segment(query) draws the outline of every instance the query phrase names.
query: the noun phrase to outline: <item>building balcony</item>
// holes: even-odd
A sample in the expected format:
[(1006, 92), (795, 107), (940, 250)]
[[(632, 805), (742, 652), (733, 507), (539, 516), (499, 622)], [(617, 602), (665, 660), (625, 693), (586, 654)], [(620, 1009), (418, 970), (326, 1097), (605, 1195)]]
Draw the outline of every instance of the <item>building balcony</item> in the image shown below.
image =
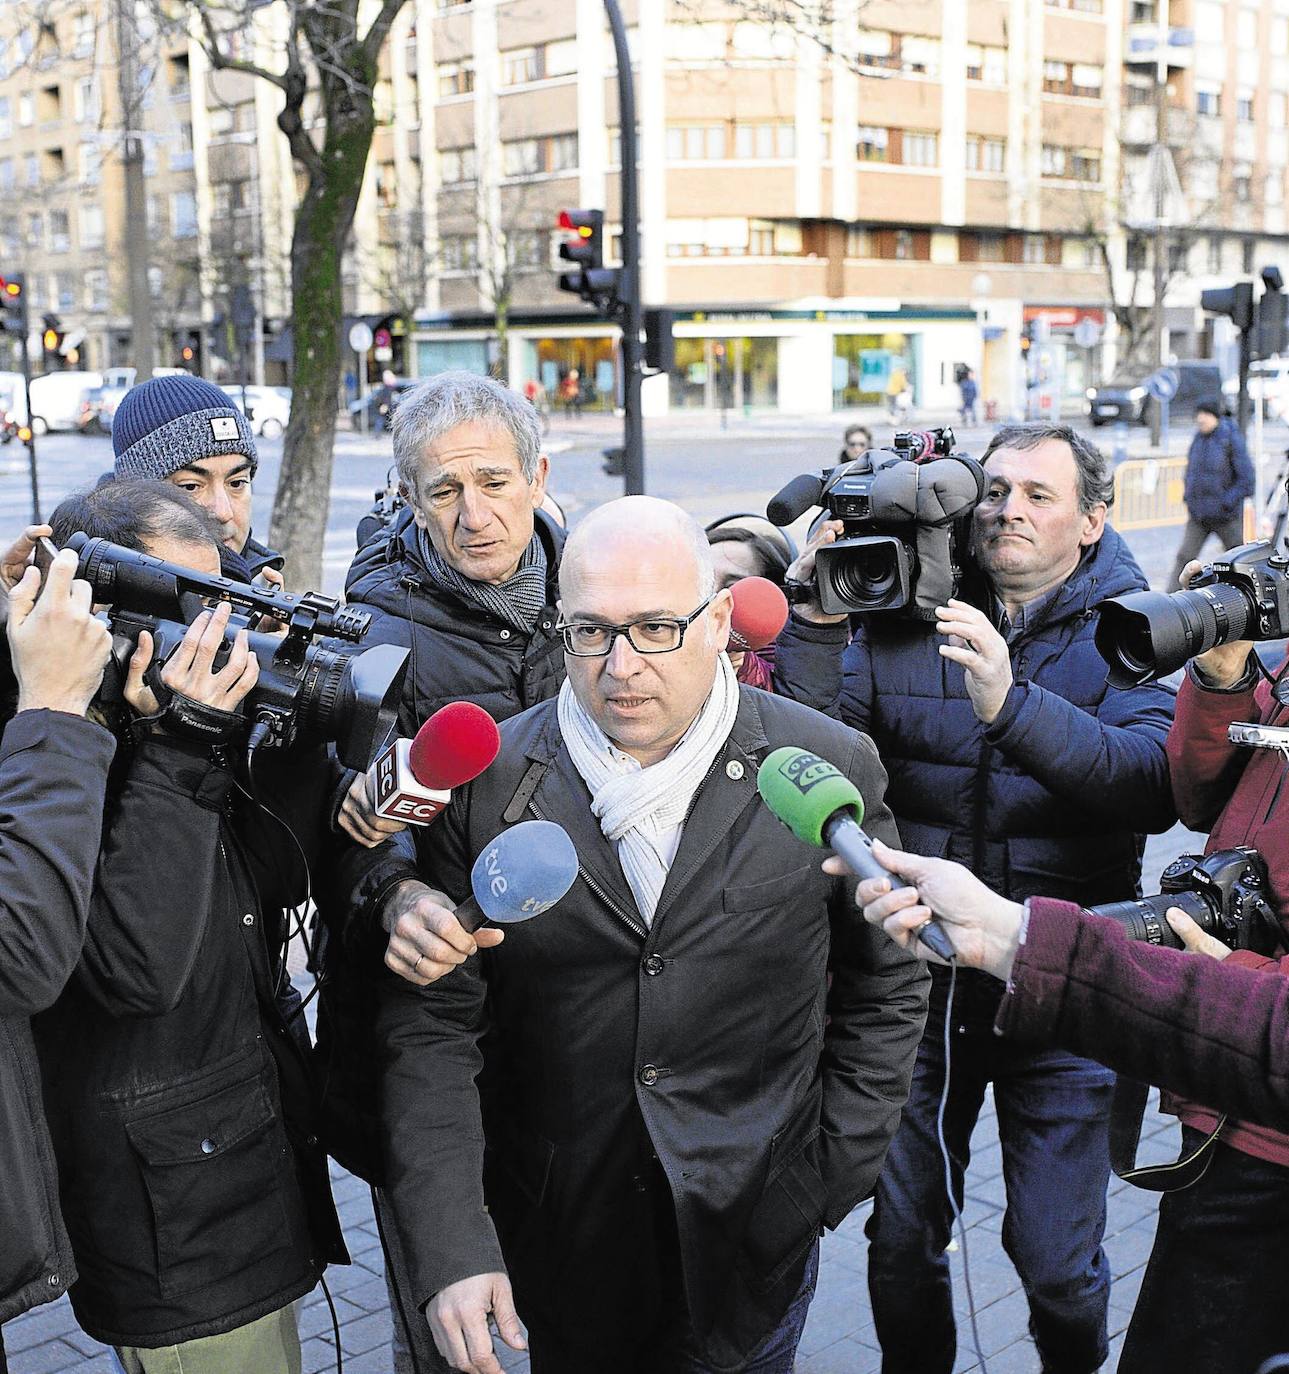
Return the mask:
[[(1123, 111), (1121, 125), (1121, 140), (1124, 146), (1135, 148), (1153, 146), (1156, 141), (1157, 112), (1153, 104), (1130, 106)], [(1167, 140), (1170, 146), (1181, 147), (1191, 140), (1194, 125), (1185, 112), (1176, 108), (1170, 108), (1167, 113), (1166, 122)]]
[[(1160, 28), (1154, 23), (1128, 25), (1123, 61), (1129, 66), (1156, 66), (1159, 58)], [(1194, 31), (1188, 28), (1170, 27), (1167, 31), (1164, 56), (1169, 70), (1191, 68), (1194, 60)]]

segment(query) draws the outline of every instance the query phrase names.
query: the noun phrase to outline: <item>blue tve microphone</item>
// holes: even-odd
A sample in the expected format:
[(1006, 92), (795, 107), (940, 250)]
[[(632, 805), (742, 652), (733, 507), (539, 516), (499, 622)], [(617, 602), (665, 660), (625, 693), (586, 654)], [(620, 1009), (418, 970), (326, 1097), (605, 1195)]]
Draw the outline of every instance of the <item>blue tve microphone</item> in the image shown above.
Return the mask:
[(524, 821), (496, 836), (477, 857), (471, 873), (472, 896), (459, 905), (454, 913), (465, 930), (475, 932), (485, 921), (501, 925), (520, 922), (545, 912), (561, 900), (576, 879), (578, 868), (577, 854), (570, 838), (561, 826), (545, 820)]

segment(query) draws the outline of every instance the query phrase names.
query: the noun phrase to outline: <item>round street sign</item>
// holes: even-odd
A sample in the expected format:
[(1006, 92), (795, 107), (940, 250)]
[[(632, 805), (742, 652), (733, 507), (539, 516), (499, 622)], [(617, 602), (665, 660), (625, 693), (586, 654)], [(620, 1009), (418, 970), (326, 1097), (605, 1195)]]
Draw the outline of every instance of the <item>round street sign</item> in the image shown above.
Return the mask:
[(1089, 317), (1084, 317), (1078, 321), (1073, 332), (1073, 340), (1080, 348), (1091, 349), (1099, 343), (1101, 336), (1101, 327), (1097, 321)]
[(1180, 376), (1176, 369), (1164, 366), (1149, 376), (1144, 383), (1146, 389), (1153, 398), (1160, 401), (1169, 401), (1175, 396), (1179, 388)]
[(350, 348), (359, 353), (364, 353), (371, 348), (374, 340), (373, 332), (368, 324), (362, 321), (357, 321), (351, 327), (348, 334), (348, 341)]

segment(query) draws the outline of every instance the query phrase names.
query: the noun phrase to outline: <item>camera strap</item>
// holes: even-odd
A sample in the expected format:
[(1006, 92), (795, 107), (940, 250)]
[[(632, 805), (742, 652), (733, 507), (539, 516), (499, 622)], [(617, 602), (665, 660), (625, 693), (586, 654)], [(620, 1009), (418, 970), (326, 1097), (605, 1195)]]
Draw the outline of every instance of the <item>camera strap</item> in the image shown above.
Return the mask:
[(1109, 1139), (1111, 1165), (1116, 1175), (1142, 1189), (1155, 1192), (1171, 1192), (1187, 1188), (1200, 1180), (1211, 1163), (1214, 1145), (1218, 1140), (1227, 1120), (1225, 1115), (1220, 1116), (1214, 1129), (1194, 1150), (1171, 1163), (1156, 1165), (1137, 1165), (1136, 1160), (1143, 1117), (1150, 1085), (1120, 1075), (1117, 1079), (1112, 1102)]

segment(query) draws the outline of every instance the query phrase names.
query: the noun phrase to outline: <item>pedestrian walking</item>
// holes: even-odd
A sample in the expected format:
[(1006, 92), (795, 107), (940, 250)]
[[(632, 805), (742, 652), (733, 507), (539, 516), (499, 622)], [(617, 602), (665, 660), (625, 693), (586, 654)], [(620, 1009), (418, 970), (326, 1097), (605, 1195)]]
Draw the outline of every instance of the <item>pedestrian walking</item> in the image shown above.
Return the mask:
[(1221, 401), (1202, 401), (1195, 409), (1196, 431), (1189, 448), (1184, 493), (1189, 518), (1166, 590), (1176, 590), (1186, 564), (1197, 558), (1210, 535), (1217, 535), (1223, 551), (1243, 543), (1243, 501), (1255, 494), (1255, 476), (1243, 437), (1237, 426), (1223, 415)]

